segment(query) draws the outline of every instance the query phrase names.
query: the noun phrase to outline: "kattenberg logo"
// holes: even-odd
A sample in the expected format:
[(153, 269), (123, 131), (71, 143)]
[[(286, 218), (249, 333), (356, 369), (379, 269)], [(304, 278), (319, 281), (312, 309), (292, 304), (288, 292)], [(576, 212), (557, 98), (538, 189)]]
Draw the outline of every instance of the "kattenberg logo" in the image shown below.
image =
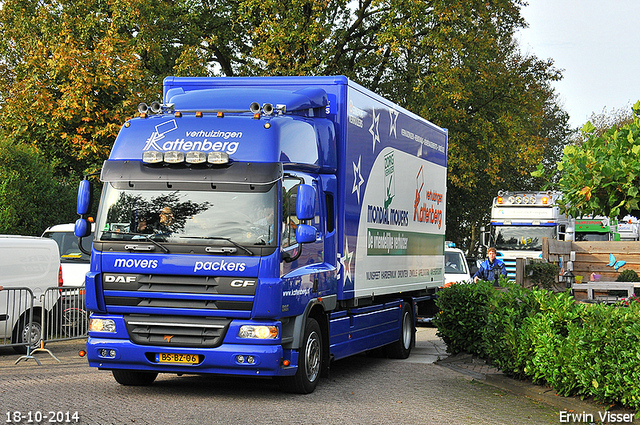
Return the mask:
[[(243, 133), (239, 131), (203, 130), (185, 131), (185, 138), (178, 138), (170, 140), (165, 140), (166, 135), (175, 131), (178, 129), (175, 119), (157, 125), (151, 135), (146, 141), (143, 151), (153, 150), (160, 151), (207, 151), (217, 152), (221, 151), (226, 152), (231, 155), (235, 153), (239, 146), (239, 141), (231, 141), (228, 139), (242, 139)], [(188, 140), (193, 138), (204, 139), (202, 140)], [(221, 140), (211, 140), (208, 138)]]

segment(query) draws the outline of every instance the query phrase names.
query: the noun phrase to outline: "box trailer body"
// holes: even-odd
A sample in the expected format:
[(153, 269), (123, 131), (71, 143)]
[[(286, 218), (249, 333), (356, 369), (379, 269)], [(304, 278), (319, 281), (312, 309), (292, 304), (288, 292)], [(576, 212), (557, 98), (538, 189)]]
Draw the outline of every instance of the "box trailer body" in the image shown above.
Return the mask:
[[(387, 345), (396, 355), (407, 356), (413, 340), (414, 302), (442, 286), (445, 221), (447, 137), (448, 132), (342, 77), (168, 78), (164, 82), (163, 104), (155, 104), (124, 124), (100, 175), (104, 183), (86, 286), (86, 302), (93, 315), (87, 351), (91, 366), (112, 370), (116, 379), (123, 384), (151, 383), (157, 373), (214, 373), (278, 377), (286, 389), (304, 393), (314, 391), (318, 374), (327, 369), (329, 361)], [(80, 201), (76, 234), (87, 233), (86, 202)]]

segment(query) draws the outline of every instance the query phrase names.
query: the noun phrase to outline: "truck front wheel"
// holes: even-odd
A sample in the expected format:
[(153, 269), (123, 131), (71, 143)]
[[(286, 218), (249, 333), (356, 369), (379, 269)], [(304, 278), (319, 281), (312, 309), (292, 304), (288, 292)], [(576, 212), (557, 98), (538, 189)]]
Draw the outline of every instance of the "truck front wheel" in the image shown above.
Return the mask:
[(152, 384), (159, 373), (147, 372), (136, 371), (130, 370), (125, 370), (113, 369), (112, 373), (115, 379), (119, 384), (127, 386), (147, 386)]
[(301, 394), (308, 394), (314, 391), (320, 378), (322, 362), (323, 350), (321, 329), (317, 321), (312, 318), (308, 318), (306, 322), (303, 344), (298, 357), (298, 368), (296, 374), (292, 376), (284, 377), (279, 378), (279, 384), (282, 390), (289, 392)]

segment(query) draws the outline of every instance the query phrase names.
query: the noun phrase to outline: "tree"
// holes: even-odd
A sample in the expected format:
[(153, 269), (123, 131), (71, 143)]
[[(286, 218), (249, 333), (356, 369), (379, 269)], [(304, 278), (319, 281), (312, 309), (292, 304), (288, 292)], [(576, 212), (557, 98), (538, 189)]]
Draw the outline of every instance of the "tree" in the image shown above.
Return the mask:
[(640, 161), (637, 157), (640, 153), (640, 101), (633, 106), (633, 121), (618, 127), (617, 123), (600, 135), (595, 126), (588, 122), (582, 128), (584, 142), (580, 144), (573, 144), (565, 147), (562, 159), (556, 167), (561, 174), (558, 185), (563, 194), (563, 198), (560, 204), (563, 211), (574, 217), (586, 215), (602, 215), (610, 217), (620, 217), (625, 215), (638, 213), (640, 198)]
[(123, 121), (130, 116), (140, 94), (149, 92), (149, 82), (127, 34), (121, 31), (122, 17), (112, 11), (101, 0), (93, 0), (85, 2), (61, 1), (27, 3), (11, 0), (4, 2), (0, 14), (0, 26), (4, 35), (0, 47), (3, 59), (1, 67), (0, 96), (2, 103), (1, 125), (9, 139), (16, 143), (31, 144), (49, 159), (60, 176), (79, 176), (87, 169), (95, 170), (107, 156), (111, 145)]
[(4, 141), (0, 143), (0, 233), (7, 234), (16, 234), (40, 236), (45, 229), (51, 225), (71, 222), (76, 219), (75, 209), (76, 193), (77, 186), (65, 183), (59, 183), (53, 178), (54, 174), (53, 169), (43, 156), (38, 154), (32, 147), (24, 145), (15, 145)]

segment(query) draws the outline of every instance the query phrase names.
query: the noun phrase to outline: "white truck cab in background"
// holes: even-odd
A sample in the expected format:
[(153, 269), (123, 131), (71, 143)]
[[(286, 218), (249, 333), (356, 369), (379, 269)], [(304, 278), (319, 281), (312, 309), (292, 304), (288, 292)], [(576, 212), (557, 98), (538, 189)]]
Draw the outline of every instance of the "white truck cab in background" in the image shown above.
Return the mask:
[[(57, 300), (52, 299), (43, 306), (41, 296), (48, 288), (59, 286), (61, 273), (59, 253), (57, 245), (53, 240), (39, 237), (7, 235), (0, 235), (0, 297), (0, 337), (5, 341), (10, 340), (12, 344), (30, 341), (35, 347), (42, 337), (42, 328), (41, 323), (42, 309), (51, 310), (54, 306)], [(33, 294), (33, 324), (29, 326), (29, 312), (31, 305), (30, 294), (26, 291), (22, 291), (12, 288), (29, 288)], [(26, 346), (15, 346), (14, 349), (19, 352), (26, 352)]]
[[(74, 223), (51, 226), (44, 231), (42, 237), (52, 239), (56, 242), (58, 246), (62, 271), (63, 287), (78, 287), (84, 285), (86, 273), (90, 271), (90, 256), (82, 252), (78, 246), (78, 238), (74, 234)], [(91, 235), (82, 239), (82, 244), (86, 252), (91, 252), (95, 224), (93, 224)]]

